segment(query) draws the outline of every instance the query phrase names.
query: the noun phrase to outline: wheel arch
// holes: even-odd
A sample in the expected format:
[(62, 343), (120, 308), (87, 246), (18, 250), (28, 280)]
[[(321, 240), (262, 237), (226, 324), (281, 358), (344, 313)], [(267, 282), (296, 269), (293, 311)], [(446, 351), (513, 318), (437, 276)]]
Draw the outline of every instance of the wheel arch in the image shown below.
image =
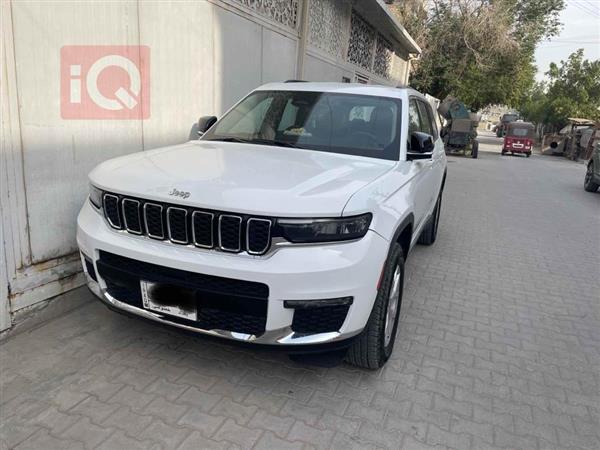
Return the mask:
[(447, 175), (447, 168), (445, 168), (444, 171), (443, 177), (440, 189), (440, 193), (442, 193), (444, 189)]
[(413, 233), (414, 215), (410, 212), (400, 223), (397, 227), (392, 240), (391, 243), (399, 243), (402, 248), (405, 260), (407, 259), (409, 251), (410, 251)]

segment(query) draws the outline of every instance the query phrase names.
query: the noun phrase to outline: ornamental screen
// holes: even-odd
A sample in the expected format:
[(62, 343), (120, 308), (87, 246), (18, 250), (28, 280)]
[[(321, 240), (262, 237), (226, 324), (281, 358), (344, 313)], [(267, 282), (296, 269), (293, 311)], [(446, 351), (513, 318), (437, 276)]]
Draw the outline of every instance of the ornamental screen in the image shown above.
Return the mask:
[(391, 67), (393, 52), (391, 44), (380, 35), (377, 35), (377, 42), (374, 60), (373, 72), (382, 77), (389, 78), (390, 76)]
[(241, 4), (274, 21), (294, 29), (297, 27), (298, 9), (299, 0), (235, 0), (236, 2)]
[(348, 29), (347, 25), (350, 18), (351, 5), (347, 2), (342, 0), (335, 1), (327, 0), (311, 0), (310, 4), (309, 23), (309, 29), (310, 43), (316, 47), (339, 59), (344, 59), (346, 46), (348, 41)]
[(369, 70), (371, 69), (375, 36), (375, 31), (369, 24), (353, 11), (351, 18), (350, 36), (348, 52), (348, 61)]

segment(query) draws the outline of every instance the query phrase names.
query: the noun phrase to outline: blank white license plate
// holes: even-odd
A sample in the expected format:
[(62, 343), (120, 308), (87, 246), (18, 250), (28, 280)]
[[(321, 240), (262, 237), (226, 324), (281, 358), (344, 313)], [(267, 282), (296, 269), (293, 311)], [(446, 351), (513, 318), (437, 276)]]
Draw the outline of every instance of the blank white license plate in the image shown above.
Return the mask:
[(197, 314), (195, 294), (193, 291), (184, 288), (141, 280), (140, 283), (141, 294), (144, 308), (153, 311), (190, 320), (197, 320)]

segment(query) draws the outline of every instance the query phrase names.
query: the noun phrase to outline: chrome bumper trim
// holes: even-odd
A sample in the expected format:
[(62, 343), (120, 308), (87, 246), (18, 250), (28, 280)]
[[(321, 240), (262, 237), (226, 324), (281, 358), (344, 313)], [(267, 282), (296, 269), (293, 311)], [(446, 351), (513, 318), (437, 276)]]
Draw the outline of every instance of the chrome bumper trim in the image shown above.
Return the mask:
[(170, 321), (167, 316), (129, 305), (114, 298), (103, 289), (85, 273), (88, 287), (102, 301), (110, 306), (147, 319), (193, 332), (220, 337), (237, 341), (271, 345), (306, 345), (323, 344), (335, 342), (350, 338), (360, 333), (360, 331), (348, 333), (332, 332), (322, 333), (307, 335), (293, 332), (289, 326), (274, 330), (269, 330), (259, 336), (216, 329), (210, 330), (203, 329)]

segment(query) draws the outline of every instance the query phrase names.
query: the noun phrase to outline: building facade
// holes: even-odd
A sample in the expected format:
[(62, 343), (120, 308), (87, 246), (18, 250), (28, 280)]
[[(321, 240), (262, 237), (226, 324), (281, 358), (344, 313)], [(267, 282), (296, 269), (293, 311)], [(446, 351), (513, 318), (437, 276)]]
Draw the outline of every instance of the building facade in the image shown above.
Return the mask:
[[(417, 45), (380, 0), (224, 0), (186, 1), (52, 2), (2, 1), (2, 71), (1, 80), (2, 134), (0, 168), (1, 190), (0, 194), (2, 251), (0, 255), (0, 331), (10, 327), (17, 314), (83, 283), (75, 240), (76, 215), (87, 194), (87, 174), (95, 165), (109, 158), (186, 141), (192, 124), (201, 115), (220, 115), (250, 90), (266, 82), (289, 79), (373, 83), (394, 85), (407, 83), (411, 59), (421, 53)], [(145, 77), (137, 87), (131, 77), (123, 79), (144, 103), (144, 112), (134, 116), (112, 116), (104, 110), (98, 115), (65, 108), (65, 101), (76, 102), (94, 89), (88, 84), (82, 82), (81, 65), (71, 64), (65, 73), (65, 58), (73, 54), (86, 58), (104, 49), (139, 49), (139, 70)], [(112, 104), (122, 107), (133, 97), (124, 90), (125, 97), (104, 93), (104, 108), (110, 110)], [(96, 81), (103, 77), (96, 64)]]

